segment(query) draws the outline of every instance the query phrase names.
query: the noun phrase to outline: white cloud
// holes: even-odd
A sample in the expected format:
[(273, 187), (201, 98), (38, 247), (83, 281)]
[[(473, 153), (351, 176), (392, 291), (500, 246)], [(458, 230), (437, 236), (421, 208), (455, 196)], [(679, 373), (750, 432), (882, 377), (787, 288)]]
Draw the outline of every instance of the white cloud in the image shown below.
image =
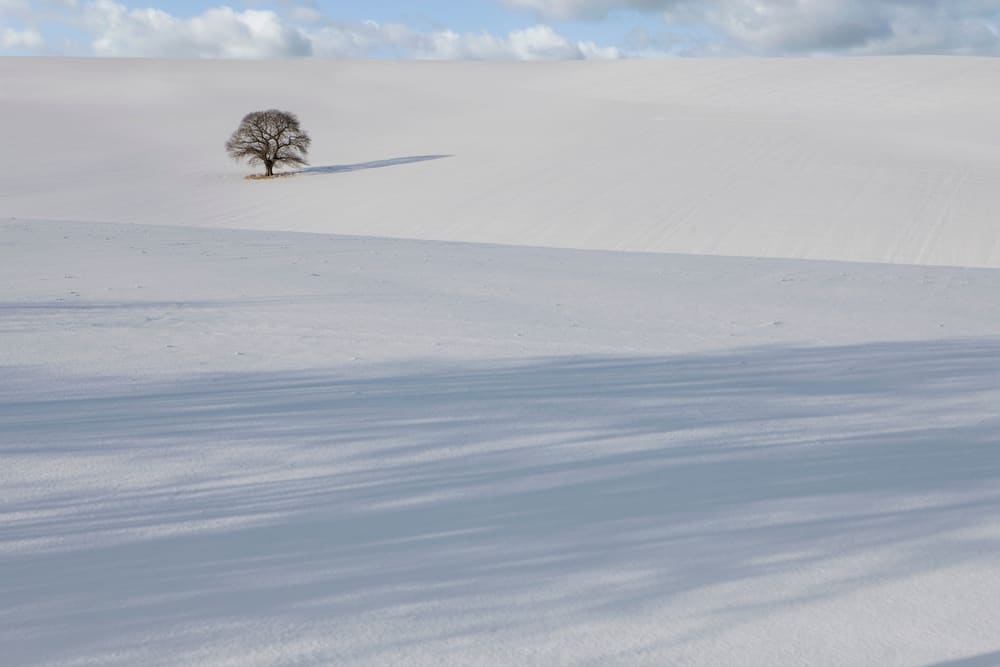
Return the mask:
[[(324, 14), (315, 0), (240, 0), (241, 10), (219, 5), (190, 18), (152, 7), (131, 9), (118, 0), (0, 0), (0, 16), (9, 20), (0, 29), (0, 46), (6, 50), (35, 51), (45, 50), (43, 27), (56, 22), (77, 30), (68, 38), (76, 42), (82, 33), (96, 55), (211, 58), (271, 58), (311, 56), (333, 58), (378, 57), (513, 60), (614, 58), (623, 56), (682, 55), (739, 55), (929, 53), (1000, 55), (1000, 0), (494, 0), (507, 5), (535, 12), (539, 17), (601, 20), (615, 10), (639, 11), (662, 21), (636, 28), (619, 48), (569, 39), (545, 23), (503, 34), (446, 30), (417, 30), (399, 23), (340, 22)], [(151, 5), (170, 6), (161, 0), (148, 0)]]
[(385, 53), (422, 59), (449, 60), (467, 59), (480, 60), (532, 60), (607, 59), (619, 57), (617, 49), (600, 47), (591, 42), (574, 42), (555, 32), (551, 27), (542, 25), (512, 32), (505, 36), (498, 36), (488, 33), (459, 33), (448, 30), (419, 32), (400, 24), (368, 21), (361, 24), (340, 24), (332, 22), (313, 32), (308, 33), (315, 55), (322, 57), (362, 57)]
[(525, 29), (514, 31), (502, 38), (486, 33), (472, 33), (460, 34), (450, 31), (443, 31), (419, 36), (413, 50), (417, 57), (431, 59), (528, 60), (609, 59), (620, 57), (615, 48), (602, 48), (591, 42), (574, 42), (557, 33), (549, 26), (539, 25)]
[(557, 33), (550, 27), (541, 25), (499, 36), (488, 33), (458, 33), (448, 30), (421, 32), (400, 24), (368, 22), (344, 23), (325, 18), (310, 4), (295, 4), (285, 16), (269, 10), (235, 10), (228, 7), (211, 8), (192, 18), (179, 18), (157, 8), (130, 9), (113, 0), (95, 0), (84, 5), (82, 24), (91, 36), (94, 54), (105, 56), (189, 57), (196, 58), (271, 58), (313, 56), (332, 58), (352, 58), (385, 55), (431, 59), (477, 59), (518, 60), (607, 58), (619, 57), (617, 50), (598, 46), (591, 42), (574, 42)]
[(227, 7), (212, 8), (195, 17), (182, 19), (155, 8), (131, 9), (110, 0), (97, 0), (86, 5), (83, 14), (84, 25), (93, 37), (92, 47), (96, 55), (107, 56), (191, 57), (196, 58), (265, 58), (302, 56), (311, 54), (311, 44), (299, 31), (282, 23), (277, 14), (266, 10), (237, 11)]
[(0, 28), (0, 48), (13, 51), (20, 51), (39, 52), (45, 49), (45, 42), (42, 36), (37, 30), (30, 28), (19, 30), (9, 27)]
[(550, 18), (600, 19), (616, 9), (658, 13), (668, 26), (682, 26), (689, 31), (687, 35), (672, 33), (663, 39), (675, 47), (686, 39), (688, 51), (765, 54), (845, 53), (850, 54), (894, 53), (923, 53), (1000, 54), (1000, 0), (502, 0), (509, 6), (530, 10)]
[(581, 59), (609, 59), (618, 57), (617, 49), (610, 48), (601, 48), (592, 42), (571, 42), (547, 26), (540, 25), (525, 30), (517, 31), (511, 33), (508, 40), (512, 51), (518, 58), (526, 60), (547, 59), (555, 58), (560, 59), (576, 58)]

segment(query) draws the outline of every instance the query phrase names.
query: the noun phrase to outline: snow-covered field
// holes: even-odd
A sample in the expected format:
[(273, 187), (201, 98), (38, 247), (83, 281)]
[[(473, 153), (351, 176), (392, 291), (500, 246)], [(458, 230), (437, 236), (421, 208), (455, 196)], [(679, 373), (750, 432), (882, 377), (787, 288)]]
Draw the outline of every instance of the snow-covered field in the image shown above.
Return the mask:
[[(0, 58), (0, 107), (18, 129), (4, 141), (19, 158), (0, 178), (0, 660), (15, 665), (951, 665), (1000, 665), (1000, 270), (1000, 87), (1000, 61), (948, 58), (531, 64), (162, 62)], [(246, 182), (221, 145), (245, 111), (272, 106), (296, 110), (314, 139), (313, 171), (282, 179)]]
[[(3, 139), (10, 161), (0, 181), (0, 199), (7, 215), (29, 218), (265, 229), (576, 248), (1000, 267), (1000, 240), (995, 217), (1000, 204), (1000, 59), (912, 58), (725, 60), (535, 63), (267, 62), (23, 59), (0, 59), (0, 101), (8, 127), (17, 128)], [(246, 170), (228, 162), (221, 146), (246, 112), (275, 106), (296, 112), (314, 139), (310, 177), (259, 184), (241, 180)]]

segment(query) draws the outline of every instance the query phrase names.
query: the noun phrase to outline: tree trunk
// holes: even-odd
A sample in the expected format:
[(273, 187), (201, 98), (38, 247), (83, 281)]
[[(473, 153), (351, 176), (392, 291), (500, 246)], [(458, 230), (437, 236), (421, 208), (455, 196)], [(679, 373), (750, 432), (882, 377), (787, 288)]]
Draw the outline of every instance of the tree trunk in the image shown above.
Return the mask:
[(265, 160), (266, 174), (269, 177), (273, 176), (273, 170), (274, 162), (270, 160)]

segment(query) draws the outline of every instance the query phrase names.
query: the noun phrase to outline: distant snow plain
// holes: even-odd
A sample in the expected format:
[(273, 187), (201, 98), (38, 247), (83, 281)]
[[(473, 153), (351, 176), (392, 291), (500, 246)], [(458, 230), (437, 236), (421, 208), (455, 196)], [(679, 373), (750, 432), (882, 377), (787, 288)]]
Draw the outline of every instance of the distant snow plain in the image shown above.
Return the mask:
[[(18, 665), (849, 665), (980, 666), (1000, 663), (1000, 135), (1000, 60), (913, 58), (640, 61), (604, 63), (211, 62), (0, 58), (0, 94), (9, 160), (0, 187), (0, 662)], [(315, 139), (311, 167), (287, 178), (249, 182), (221, 148), (244, 112), (272, 107), (294, 110)]]

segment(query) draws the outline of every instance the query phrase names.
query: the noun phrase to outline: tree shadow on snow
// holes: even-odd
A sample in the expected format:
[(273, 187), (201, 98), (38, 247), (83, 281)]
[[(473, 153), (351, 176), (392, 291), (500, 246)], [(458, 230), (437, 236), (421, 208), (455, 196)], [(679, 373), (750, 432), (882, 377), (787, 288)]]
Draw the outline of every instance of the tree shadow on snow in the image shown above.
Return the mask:
[[(29, 478), (11, 480), (11, 489), (29, 486), (33, 499), (5, 506), (16, 517), (0, 534), (0, 612), (3, 644), (32, 659), (127, 650), (128, 638), (208, 624), (249, 624), (279, 617), (326, 619), (336, 634), (339, 620), (432, 607), (438, 621), (475, 639), (494, 631), (477, 625), (477, 613), (497, 624), (530, 624), (548, 616), (570, 623), (637, 613), (711, 587), (741, 585), (891, 549), (891, 562), (877, 559), (861, 575), (771, 592), (766, 600), (734, 599), (715, 611), (715, 621), (730, 625), (782, 606), (843, 595), (882, 581), (988, 558), (1000, 545), (968, 533), (1000, 512), (1000, 416), (1000, 341), (958, 340), (831, 347), (773, 347), (671, 357), (573, 357), (514, 362), (397, 365), (369, 369), (232, 374), (67, 397), (48, 389), (0, 405), (0, 457), (13, 462), (60, 461), (90, 470), (99, 480), (77, 492)], [(378, 660), (394, 643), (352, 638), (356, 659)], [(153, 482), (131, 483), (120, 471), (154, 470)], [(526, 596), (533, 610), (500, 614)], [(397, 636), (396, 646), (442, 638)]]
[(994, 667), (1000, 664), (1000, 650), (992, 652), (961, 659), (936, 663), (927, 667)]
[(329, 174), (382, 168), (448, 158), (453, 156), (441, 154), (443, 155), (421, 155), (395, 158), (354, 164), (318, 166), (304, 168), (298, 173), (307, 174)]

